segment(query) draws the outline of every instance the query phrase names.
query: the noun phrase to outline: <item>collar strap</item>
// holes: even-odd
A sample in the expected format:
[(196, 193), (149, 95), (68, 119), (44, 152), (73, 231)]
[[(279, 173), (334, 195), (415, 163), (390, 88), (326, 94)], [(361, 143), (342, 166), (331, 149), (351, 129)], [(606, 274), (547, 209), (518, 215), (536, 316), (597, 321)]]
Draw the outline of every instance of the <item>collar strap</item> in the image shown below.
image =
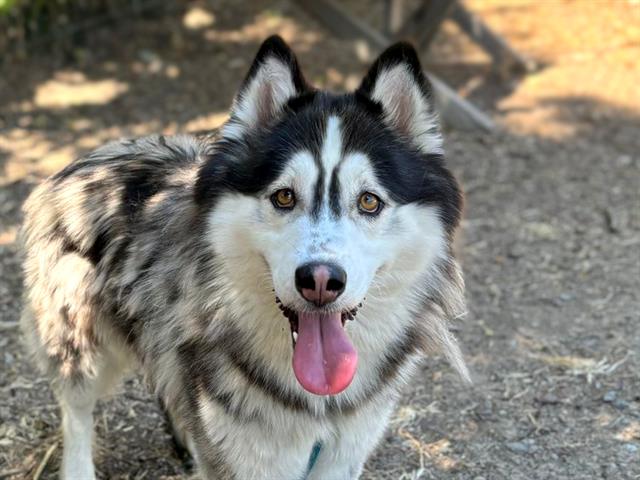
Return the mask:
[(306, 472), (304, 478), (307, 478), (310, 473), (312, 469), (316, 463), (322, 448), (322, 443), (318, 441), (314, 443), (311, 451)]

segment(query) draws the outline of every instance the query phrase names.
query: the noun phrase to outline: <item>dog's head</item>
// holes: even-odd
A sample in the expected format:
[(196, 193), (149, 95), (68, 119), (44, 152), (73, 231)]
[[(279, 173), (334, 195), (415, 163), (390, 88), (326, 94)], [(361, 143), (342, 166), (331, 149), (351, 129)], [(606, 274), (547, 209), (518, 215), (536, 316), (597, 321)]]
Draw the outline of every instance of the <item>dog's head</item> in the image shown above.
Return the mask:
[(209, 208), (209, 232), (211, 243), (238, 295), (254, 294), (263, 299), (266, 292), (289, 319), (294, 346), (293, 364), (296, 377), (305, 389), (316, 394), (335, 394), (346, 388), (354, 376), (358, 356), (349, 336), (350, 322), (362, 304), (416, 300), (410, 292), (425, 292), (435, 269), (449, 258), (451, 236), (459, 221), (462, 198), (456, 182), (445, 166), (438, 122), (433, 110), (430, 86), (422, 72), (415, 50), (407, 44), (396, 44), (379, 57), (355, 92), (340, 95), (314, 90), (305, 82), (294, 54), (279, 37), (271, 37), (262, 46), (236, 98), (230, 118), (213, 153), (199, 173), (196, 194), (198, 203)]

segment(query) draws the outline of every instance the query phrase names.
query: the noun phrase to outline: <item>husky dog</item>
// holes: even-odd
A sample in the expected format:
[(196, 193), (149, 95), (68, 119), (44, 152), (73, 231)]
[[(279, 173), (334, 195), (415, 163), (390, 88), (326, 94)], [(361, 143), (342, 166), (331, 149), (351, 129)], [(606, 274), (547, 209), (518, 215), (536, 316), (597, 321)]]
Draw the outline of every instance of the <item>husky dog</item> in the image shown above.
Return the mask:
[(468, 375), (458, 347), (446, 324), (464, 311), (462, 276), (451, 249), (462, 206), (461, 190), (444, 163), (442, 144), (429, 86), (413, 48), (403, 43), (390, 47), (377, 60), (354, 93), (336, 94), (315, 90), (305, 82), (294, 54), (278, 36), (265, 40), (233, 104), (230, 118), (215, 138), (154, 136), (111, 143), (72, 163), (34, 190), (24, 206), (25, 302), (22, 325), (35, 359), (49, 378), (61, 406), (64, 447), (61, 474), (64, 479), (91, 479), (95, 476), (92, 458), (92, 411), (97, 401), (131, 364), (138, 364), (168, 413), (178, 437), (193, 455), (200, 474), (207, 479), (355, 479), (382, 435), (400, 393), (425, 351), (441, 350), (463, 377)]

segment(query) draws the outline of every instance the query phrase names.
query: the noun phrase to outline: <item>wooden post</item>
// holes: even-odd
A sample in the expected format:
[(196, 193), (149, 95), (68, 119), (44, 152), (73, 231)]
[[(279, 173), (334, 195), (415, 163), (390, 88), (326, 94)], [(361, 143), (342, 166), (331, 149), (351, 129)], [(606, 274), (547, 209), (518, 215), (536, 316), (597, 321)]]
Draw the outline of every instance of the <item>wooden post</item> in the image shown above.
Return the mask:
[(492, 58), (495, 65), (502, 71), (514, 70), (522, 72), (529, 71), (535, 67), (534, 63), (526, 59), (516, 51), (510, 47), (508, 43), (500, 36), (493, 32), (480, 18), (469, 11), (459, 2), (454, 2), (454, 6), (451, 12), (451, 17), (459, 26), (472, 40), (483, 48)]
[(404, 6), (405, 8), (404, 0), (385, 0), (385, 20), (385, 34), (391, 38), (400, 30), (404, 23)]
[(428, 49), (443, 22), (451, 12), (456, 3), (455, 0), (423, 0), (421, 4), (398, 33), (398, 38), (410, 38), (422, 49)]
[[(352, 16), (333, 0), (298, 0), (299, 4), (326, 27), (340, 37), (348, 39), (363, 39), (375, 50), (380, 51), (390, 45), (391, 41), (383, 34), (372, 28), (364, 22)], [(427, 74), (432, 84), (437, 108), (443, 121), (449, 126), (463, 130), (476, 130), (491, 131), (494, 127), (493, 121), (485, 114), (459, 95), (444, 82), (435, 75)]]

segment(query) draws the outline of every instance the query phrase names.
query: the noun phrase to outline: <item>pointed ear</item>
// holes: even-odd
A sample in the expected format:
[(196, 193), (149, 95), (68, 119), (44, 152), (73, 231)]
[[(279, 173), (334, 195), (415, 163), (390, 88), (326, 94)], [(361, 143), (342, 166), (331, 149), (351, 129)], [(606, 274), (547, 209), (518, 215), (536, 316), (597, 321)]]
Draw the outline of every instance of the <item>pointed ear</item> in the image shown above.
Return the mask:
[(387, 124), (397, 132), (411, 141), (425, 153), (442, 153), (442, 141), (438, 117), (434, 110), (432, 98), (431, 85), (423, 73), (416, 51), (410, 44), (401, 42), (390, 47), (381, 54), (370, 69), (356, 93), (365, 96), (381, 105)]
[(275, 35), (266, 39), (261, 46), (245, 79), (234, 100), (229, 121), (222, 130), (222, 135), (227, 137), (240, 138), (246, 131), (268, 124), (280, 115), (288, 100), (310, 89), (303, 77), (296, 58), (293, 52), (280, 36)]

